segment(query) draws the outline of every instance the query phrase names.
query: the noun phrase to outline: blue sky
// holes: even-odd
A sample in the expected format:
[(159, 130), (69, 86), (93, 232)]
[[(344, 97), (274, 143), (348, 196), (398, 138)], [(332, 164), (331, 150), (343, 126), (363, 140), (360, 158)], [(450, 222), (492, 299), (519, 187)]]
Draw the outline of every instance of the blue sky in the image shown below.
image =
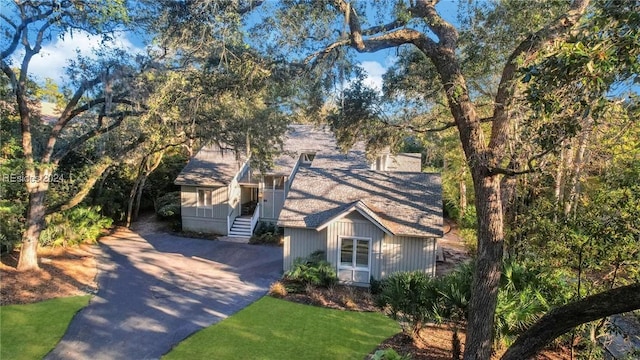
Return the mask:
[[(41, 52), (33, 58), (30, 67), (30, 72), (36, 81), (42, 81), (46, 78), (50, 78), (59, 83), (64, 83), (65, 76), (64, 67), (70, 59), (76, 58), (78, 52), (84, 56), (93, 56), (92, 51), (100, 45), (102, 38), (77, 31), (72, 36), (68, 34), (62, 38), (55, 38), (50, 42), (44, 45)], [(365, 84), (381, 90), (382, 82), (382, 76), (388, 67), (392, 65), (395, 60), (396, 50), (392, 49), (372, 53), (358, 54), (357, 58), (368, 75)], [(143, 43), (140, 38), (133, 34), (118, 33), (110, 45), (135, 53), (143, 51)], [(458, 2), (454, 0), (443, 0), (437, 6), (442, 16), (447, 20), (457, 24), (456, 15)], [(19, 52), (13, 56), (14, 61), (23, 54)]]

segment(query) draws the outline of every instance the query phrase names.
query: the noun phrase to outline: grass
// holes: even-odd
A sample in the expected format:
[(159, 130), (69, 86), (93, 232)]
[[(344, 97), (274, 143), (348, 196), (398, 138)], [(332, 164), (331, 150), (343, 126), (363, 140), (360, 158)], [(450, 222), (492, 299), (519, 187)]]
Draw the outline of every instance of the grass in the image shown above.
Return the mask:
[(55, 347), (64, 334), (73, 316), (88, 303), (90, 296), (77, 296), (48, 300), (32, 304), (18, 305), (9, 305), (0, 307), (0, 359), (41, 359)]
[(269, 297), (264, 297), (258, 301), (219, 323), (196, 333), (179, 344), (162, 359), (308, 359), (362, 359), (381, 342), (399, 331), (397, 323), (379, 313), (349, 312), (299, 304)]

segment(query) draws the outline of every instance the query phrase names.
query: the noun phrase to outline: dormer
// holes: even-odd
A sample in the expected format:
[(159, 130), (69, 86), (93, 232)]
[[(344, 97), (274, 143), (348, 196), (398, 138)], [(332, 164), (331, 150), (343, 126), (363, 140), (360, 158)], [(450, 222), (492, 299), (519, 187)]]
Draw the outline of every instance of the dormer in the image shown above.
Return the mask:
[(300, 154), (300, 164), (306, 166), (310, 166), (313, 161), (314, 160), (316, 155), (315, 152), (304, 152)]

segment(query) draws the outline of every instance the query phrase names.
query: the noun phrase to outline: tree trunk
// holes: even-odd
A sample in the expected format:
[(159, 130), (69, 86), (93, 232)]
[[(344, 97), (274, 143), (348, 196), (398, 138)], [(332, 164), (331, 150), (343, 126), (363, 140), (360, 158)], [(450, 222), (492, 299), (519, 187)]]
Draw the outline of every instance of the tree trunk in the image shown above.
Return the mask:
[(146, 172), (145, 174), (143, 174), (142, 178), (138, 186), (135, 200), (135, 204), (132, 217), (131, 220), (132, 222), (137, 220), (139, 216), (139, 212), (141, 201), (142, 194), (145, 186), (148, 175)]
[(133, 209), (135, 198), (143, 175), (144, 174), (140, 173), (137, 177), (131, 190), (128, 202), (127, 213), (126, 227), (130, 227), (133, 219)]
[(133, 221), (136, 221), (138, 218), (141, 199), (145, 186), (147, 180), (149, 175), (161, 164), (164, 154), (164, 150), (154, 154), (156, 157), (153, 163), (149, 163), (149, 157), (146, 157), (145, 168), (144, 173), (138, 187), (137, 191), (135, 207), (133, 215)]
[(76, 206), (82, 202), (91, 191), (96, 183), (103, 175), (111, 165), (111, 161), (104, 161), (94, 166), (92, 170), (91, 174), (82, 187), (79, 192), (70, 199), (65, 203), (55, 207), (47, 210), (47, 214), (70, 209)]
[(587, 297), (581, 300), (554, 309), (545, 315), (520, 336), (508, 349), (500, 360), (516, 360), (529, 359), (553, 340), (577, 326), (589, 322), (612, 315), (640, 309), (640, 282), (632, 285), (617, 288)]
[(490, 358), (492, 351), (494, 316), (497, 303), (497, 296), (501, 272), (501, 262), (503, 255), (503, 224), (500, 188), (500, 179), (498, 175), (484, 175), (482, 169), (472, 168), (474, 180), (478, 226), (478, 252), (472, 286), (469, 307), (469, 318), (466, 336), (467, 341), (465, 346), (464, 359), (469, 360), (474, 359), (485, 360)]
[(112, 167), (108, 167), (101, 176), (100, 181), (93, 197), (92, 201), (92, 205), (96, 205), (97, 204), (97, 200), (101, 197), (104, 191), (104, 185), (109, 175), (112, 170)]
[(47, 173), (43, 175), (35, 175), (39, 173), (31, 169), (25, 172), (26, 178), (27, 188), (29, 195), (29, 201), (26, 219), (26, 229), (22, 237), (22, 245), (19, 259), (17, 267), (17, 271), (26, 271), (39, 269), (37, 254), (40, 233), (45, 228), (45, 218), (46, 212), (45, 205), (45, 196), (48, 189), (48, 179), (46, 179)]
[(577, 199), (579, 192), (580, 178), (582, 171), (582, 166), (584, 162), (586, 149), (590, 132), (590, 127), (587, 123), (579, 139), (578, 147), (573, 162), (573, 167), (571, 171), (571, 178), (568, 191), (570, 191), (566, 197), (564, 205), (564, 212), (565, 218), (570, 216), (571, 211), (575, 209)]
[(566, 140), (562, 142), (561, 148), (559, 154), (558, 165), (556, 171), (554, 190), (554, 194), (558, 208), (562, 207), (564, 191), (563, 193), (564, 184), (563, 186), (564, 180), (564, 168), (565, 152), (568, 151), (564, 148), (566, 145)]
[(459, 201), (459, 209), (460, 207), (459, 213), (460, 219), (464, 218), (467, 206), (467, 202), (466, 191), (467, 191), (466, 184), (464, 177), (464, 172), (463, 172), (459, 180), (459, 190), (460, 194)]

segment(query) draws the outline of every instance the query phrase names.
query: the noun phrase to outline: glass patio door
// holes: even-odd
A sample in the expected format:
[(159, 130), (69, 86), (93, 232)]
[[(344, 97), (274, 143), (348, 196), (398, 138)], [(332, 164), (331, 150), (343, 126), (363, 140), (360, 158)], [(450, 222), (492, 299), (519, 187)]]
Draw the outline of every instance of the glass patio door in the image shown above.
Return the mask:
[(370, 278), (371, 246), (371, 239), (367, 238), (344, 237), (340, 239), (339, 243), (340, 249), (338, 270), (338, 274), (341, 281), (346, 282), (365, 283), (369, 283)]

